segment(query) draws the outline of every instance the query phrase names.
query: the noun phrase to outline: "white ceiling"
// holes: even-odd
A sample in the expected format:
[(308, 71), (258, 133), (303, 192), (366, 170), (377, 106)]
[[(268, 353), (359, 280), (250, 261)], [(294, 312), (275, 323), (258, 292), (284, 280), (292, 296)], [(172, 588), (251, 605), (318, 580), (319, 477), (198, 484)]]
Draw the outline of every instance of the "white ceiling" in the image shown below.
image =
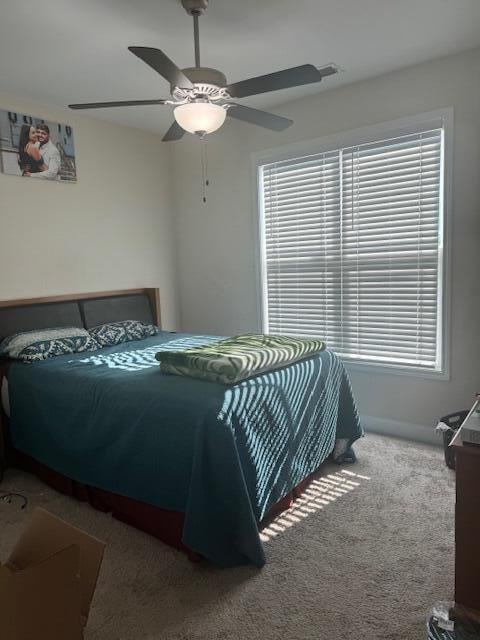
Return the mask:
[[(210, 7), (200, 26), (203, 65), (220, 68), (231, 82), (309, 62), (319, 66), (335, 61), (344, 70), (339, 76), (326, 79), (318, 85), (282, 91), (244, 100), (245, 104), (260, 107), (273, 107), (288, 100), (480, 45), (480, 0), (210, 0)], [(0, 12), (0, 90), (45, 103), (62, 106), (72, 102), (168, 97), (168, 83), (126, 49), (129, 44), (159, 47), (181, 67), (193, 66), (192, 21), (183, 10), (179, 0), (44, 0), (40, 3), (33, 0), (2, 1)], [(144, 107), (89, 111), (88, 115), (162, 133), (173, 120), (169, 107)]]

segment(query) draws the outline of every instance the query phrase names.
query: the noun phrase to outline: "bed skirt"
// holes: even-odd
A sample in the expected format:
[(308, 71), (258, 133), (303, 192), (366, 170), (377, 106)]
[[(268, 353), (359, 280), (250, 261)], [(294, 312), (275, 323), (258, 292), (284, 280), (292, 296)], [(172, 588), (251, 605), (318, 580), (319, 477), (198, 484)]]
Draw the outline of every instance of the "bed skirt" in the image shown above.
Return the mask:
[[(188, 548), (182, 541), (182, 537), (184, 522), (184, 514), (154, 506), (146, 503), (77, 482), (53, 470), (20, 452), (11, 450), (11, 463), (16, 467), (34, 474), (43, 482), (62, 494), (73, 497), (83, 502), (87, 502), (95, 509), (106, 513), (110, 513), (114, 518), (149, 534), (166, 544), (185, 553), (192, 562), (198, 562), (202, 560), (202, 556)], [(263, 529), (277, 516), (291, 506), (294, 500), (300, 496), (321, 471), (324, 462), (319, 469), (310, 475), (272, 507), (259, 525), (259, 530)]]

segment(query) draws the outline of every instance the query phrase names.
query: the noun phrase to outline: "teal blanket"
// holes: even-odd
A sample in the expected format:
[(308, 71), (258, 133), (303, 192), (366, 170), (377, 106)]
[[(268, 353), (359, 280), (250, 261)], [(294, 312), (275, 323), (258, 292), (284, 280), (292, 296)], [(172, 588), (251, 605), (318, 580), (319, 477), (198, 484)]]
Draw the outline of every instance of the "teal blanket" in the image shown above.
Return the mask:
[(161, 362), (161, 372), (170, 374), (188, 376), (228, 385), (234, 384), (256, 375), (291, 364), (321, 351), (326, 347), (322, 340), (260, 334), (247, 334), (231, 337), (214, 343), (187, 349), (160, 351), (155, 357)]
[(330, 455), (338, 438), (350, 444), (362, 434), (348, 378), (340, 360), (328, 350), (291, 365), (228, 387), (196, 379), (162, 374), (155, 356), (159, 351), (186, 348), (216, 341), (220, 338), (164, 334), (87, 354), (65, 355), (32, 364), (13, 363), (9, 372), (12, 443), (16, 448), (62, 474), (80, 482), (164, 508), (185, 513), (183, 543), (222, 567), (250, 563), (261, 566), (266, 562), (257, 526), (271, 506), (309, 475)]

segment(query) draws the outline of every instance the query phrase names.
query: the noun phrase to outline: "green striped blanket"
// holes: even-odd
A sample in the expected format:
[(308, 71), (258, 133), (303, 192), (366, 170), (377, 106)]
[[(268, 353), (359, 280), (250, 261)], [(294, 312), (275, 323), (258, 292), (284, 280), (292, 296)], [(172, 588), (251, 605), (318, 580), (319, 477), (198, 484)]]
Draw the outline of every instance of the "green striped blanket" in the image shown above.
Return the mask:
[(161, 371), (165, 373), (192, 377), (223, 384), (231, 385), (250, 377), (288, 365), (322, 351), (326, 347), (322, 340), (293, 338), (285, 336), (277, 336), (258, 334), (247, 334), (232, 337), (199, 347), (172, 351), (162, 351), (156, 354), (155, 358), (161, 362)]

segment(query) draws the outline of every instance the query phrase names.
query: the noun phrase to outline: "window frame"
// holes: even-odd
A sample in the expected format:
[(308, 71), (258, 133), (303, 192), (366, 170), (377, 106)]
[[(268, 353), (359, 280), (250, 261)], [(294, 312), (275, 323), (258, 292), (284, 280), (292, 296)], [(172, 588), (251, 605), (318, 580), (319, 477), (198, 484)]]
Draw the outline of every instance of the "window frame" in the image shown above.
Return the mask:
[(450, 380), (451, 324), (451, 263), (453, 152), (453, 108), (449, 107), (395, 120), (364, 127), (306, 141), (294, 143), (251, 154), (252, 186), (253, 240), (255, 255), (257, 318), (258, 331), (266, 331), (266, 320), (264, 306), (267, 292), (266, 287), (262, 173), (261, 169), (263, 165), (306, 155), (326, 152), (341, 148), (355, 146), (379, 140), (413, 133), (430, 128), (442, 127), (444, 131), (443, 140), (443, 177), (441, 204), (442, 212), (440, 223), (441, 229), (440, 237), (443, 244), (443, 254), (439, 264), (439, 283), (441, 287), (441, 295), (438, 302), (439, 306), (440, 329), (439, 333), (441, 361), (441, 369), (427, 369), (410, 365), (367, 362), (346, 357), (341, 359), (349, 370), (369, 373), (405, 375), (423, 378)]

